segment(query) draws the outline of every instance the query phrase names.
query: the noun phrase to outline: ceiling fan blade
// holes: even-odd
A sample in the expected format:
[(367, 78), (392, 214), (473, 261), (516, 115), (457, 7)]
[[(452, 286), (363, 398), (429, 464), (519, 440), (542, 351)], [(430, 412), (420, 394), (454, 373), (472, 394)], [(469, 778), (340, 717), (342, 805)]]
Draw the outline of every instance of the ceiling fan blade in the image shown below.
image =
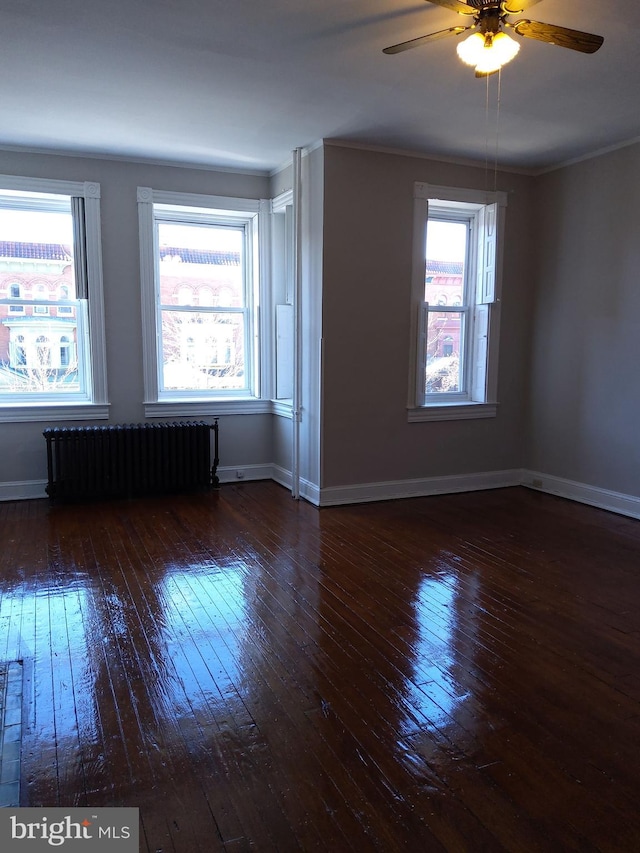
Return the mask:
[(503, 13), (510, 14), (518, 14), (530, 7), (542, 1), (540, 0), (503, 0), (500, 5)]
[(449, 9), (463, 15), (476, 15), (477, 9), (473, 8), (462, 0), (428, 0), (426, 1)]
[(509, 25), (520, 35), (563, 47), (590, 54), (598, 50), (603, 43), (604, 38), (600, 36), (549, 24), (526, 20), (521, 20)]
[(445, 37), (459, 34), (474, 27), (457, 26), (412, 39), (408, 41), (391, 46), (383, 49), (383, 53), (390, 55), (402, 52)]

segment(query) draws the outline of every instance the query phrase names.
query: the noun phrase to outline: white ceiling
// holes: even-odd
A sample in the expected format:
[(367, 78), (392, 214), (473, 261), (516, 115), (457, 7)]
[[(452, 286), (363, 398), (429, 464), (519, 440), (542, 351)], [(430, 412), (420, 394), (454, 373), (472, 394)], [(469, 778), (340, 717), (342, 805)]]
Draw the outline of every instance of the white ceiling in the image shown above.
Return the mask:
[(80, 152), (260, 171), (281, 167), (294, 149), (327, 138), (482, 162), (497, 149), (500, 165), (539, 170), (640, 137), (640, 11), (638, 0), (543, 0), (520, 16), (604, 35), (604, 45), (596, 54), (589, 55), (522, 38), (520, 55), (502, 72), (499, 122), (496, 118), (497, 74), (489, 79), (490, 108), (487, 121), (487, 81), (479, 79), (455, 56), (456, 36), (393, 56), (382, 55), (383, 47), (468, 21), (453, 12), (422, 0), (69, 0), (0, 0), (0, 146)]

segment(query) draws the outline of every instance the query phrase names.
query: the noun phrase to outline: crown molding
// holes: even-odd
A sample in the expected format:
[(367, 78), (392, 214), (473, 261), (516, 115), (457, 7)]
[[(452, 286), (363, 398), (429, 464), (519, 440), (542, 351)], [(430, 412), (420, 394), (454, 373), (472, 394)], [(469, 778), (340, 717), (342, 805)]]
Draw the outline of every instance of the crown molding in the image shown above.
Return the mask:
[[(328, 147), (347, 148), (416, 159), (427, 160), (486, 170), (486, 162), (470, 158), (452, 157), (414, 150), (389, 147), (335, 138), (325, 138), (322, 142)], [(510, 173), (528, 176), (534, 176), (534, 170), (526, 167), (515, 167), (498, 163), (498, 171), (504, 173)]]
[(640, 143), (640, 137), (636, 137), (631, 139), (608, 146), (602, 148), (578, 157), (567, 160), (555, 165), (543, 168), (534, 172), (534, 176), (539, 176), (559, 170), (593, 159), (597, 158)]
[(46, 148), (0, 145), (0, 152), (45, 156), (51, 156), (137, 164), (162, 167), (243, 175), (253, 177), (268, 178), (271, 173), (269, 169), (249, 169), (241, 167), (212, 164), (208, 164), (201, 162), (181, 161), (159, 158), (149, 158), (116, 154), (104, 152), (91, 152), (79, 149), (54, 149)]

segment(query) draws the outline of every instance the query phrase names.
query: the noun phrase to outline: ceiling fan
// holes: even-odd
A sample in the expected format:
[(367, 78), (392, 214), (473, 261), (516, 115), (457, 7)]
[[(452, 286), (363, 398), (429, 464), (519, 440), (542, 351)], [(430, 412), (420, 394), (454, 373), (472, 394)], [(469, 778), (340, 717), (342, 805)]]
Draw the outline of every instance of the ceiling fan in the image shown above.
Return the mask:
[(459, 35), (468, 31), (474, 31), (472, 35), (459, 44), (457, 50), (462, 61), (476, 67), (476, 77), (482, 77), (494, 73), (517, 54), (520, 46), (504, 32), (503, 28), (511, 29), (518, 35), (586, 53), (593, 53), (598, 50), (604, 41), (603, 37), (555, 25), (538, 22), (522, 18), (512, 23), (508, 21), (508, 15), (519, 14), (541, 0), (428, 0), (427, 1), (454, 11), (463, 16), (471, 17), (473, 22), (466, 26), (455, 26), (388, 47), (382, 51), (386, 54), (396, 54), (451, 35)]

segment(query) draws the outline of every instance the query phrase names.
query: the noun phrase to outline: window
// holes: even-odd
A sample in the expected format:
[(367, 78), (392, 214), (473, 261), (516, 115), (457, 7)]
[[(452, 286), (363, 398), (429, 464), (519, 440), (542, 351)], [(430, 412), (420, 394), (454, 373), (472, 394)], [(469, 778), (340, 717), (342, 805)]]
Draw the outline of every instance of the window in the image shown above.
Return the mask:
[(45, 336), (41, 335), (36, 340), (36, 360), (32, 365), (32, 369), (45, 368), (51, 368), (51, 351), (49, 339)]
[(60, 338), (60, 347), (59, 351), (60, 363), (60, 367), (67, 368), (71, 366), (71, 341), (69, 337), (63, 334)]
[[(7, 298), (10, 300), (20, 299), (22, 294), (22, 288), (20, 284), (16, 282), (11, 282), (6, 288)], [(8, 302), (6, 312), (11, 315), (21, 315), (25, 313), (24, 304), (12, 304)]]
[[(173, 303), (183, 306), (193, 305), (193, 290), (191, 286), (187, 285), (179, 285), (176, 295)], [(164, 274), (163, 278), (166, 283), (168, 277), (165, 265), (162, 258), (160, 258), (160, 269)]]
[(48, 315), (49, 313), (49, 306), (42, 304), (43, 301), (48, 300), (48, 288), (43, 284), (38, 284), (35, 289), (34, 298), (37, 302), (33, 306), (33, 314)]
[(12, 361), (17, 369), (26, 365), (26, 360), (25, 339), (23, 335), (17, 335), (15, 340), (12, 345)]
[(57, 316), (73, 316), (74, 310), (72, 306), (67, 304), (62, 304), (69, 301), (71, 297), (69, 286), (66, 284), (60, 284), (57, 289), (57, 301), (56, 310)]
[(494, 416), (497, 408), (497, 370), (501, 250), (506, 194), (444, 188), (418, 183), (414, 189), (414, 247), (412, 292), (413, 336), (409, 399), (409, 419), (414, 421)]
[(204, 286), (200, 288), (198, 292), (198, 301), (200, 305), (210, 307), (214, 305), (214, 297), (213, 290), (209, 287)]
[(263, 337), (258, 314), (260, 298), (259, 268), (266, 264), (258, 248), (259, 217), (263, 204), (259, 201), (163, 192), (139, 187), (138, 194), (140, 229), (146, 414), (165, 413), (170, 409), (177, 413), (216, 411), (216, 403), (260, 401)]
[[(0, 176), (0, 420), (15, 421), (107, 417), (99, 210), (100, 188), (98, 184)], [(20, 281), (9, 279), (11, 269), (18, 269)]]

